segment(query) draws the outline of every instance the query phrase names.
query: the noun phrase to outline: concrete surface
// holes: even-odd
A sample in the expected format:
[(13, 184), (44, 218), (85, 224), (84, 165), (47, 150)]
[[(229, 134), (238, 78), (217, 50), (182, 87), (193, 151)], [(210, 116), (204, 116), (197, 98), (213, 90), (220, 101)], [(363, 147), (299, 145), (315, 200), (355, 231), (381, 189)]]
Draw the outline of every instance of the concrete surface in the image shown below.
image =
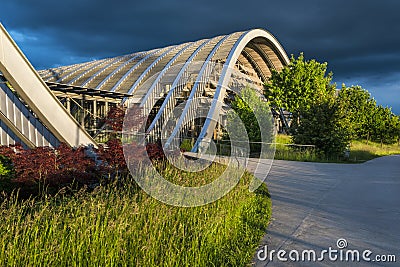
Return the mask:
[[(278, 161), (274, 161), (267, 183), (271, 194), (273, 206), (272, 221), (254, 257), (254, 266), (400, 266), (400, 155), (380, 158), (361, 164), (332, 164)], [(298, 250), (300, 254), (304, 250), (316, 250), (318, 257), (321, 251), (329, 248), (338, 249), (336, 244), (339, 237), (347, 240), (349, 246), (342, 251), (357, 250), (361, 252), (368, 249), (374, 253), (369, 257), (373, 260), (376, 255), (396, 255), (397, 263), (362, 262), (357, 263), (351, 262), (329, 261), (329, 257), (326, 253), (324, 262), (281, 262), (275, 257), (273, 262), (257, 260), (257, 252), (267, 245), (269, 250), (284, 250), (288, 253), (292, 250)]]

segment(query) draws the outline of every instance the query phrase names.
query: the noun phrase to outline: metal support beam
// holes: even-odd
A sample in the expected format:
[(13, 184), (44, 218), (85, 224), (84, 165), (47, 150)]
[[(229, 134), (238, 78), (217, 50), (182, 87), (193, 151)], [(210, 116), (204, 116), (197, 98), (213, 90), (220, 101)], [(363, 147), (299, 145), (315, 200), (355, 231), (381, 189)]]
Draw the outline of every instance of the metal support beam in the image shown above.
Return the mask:
[(55, 135), (57, 139), (72, 146), (77, 146), (83, 144), (97, 144), (90, 136), (74, 119), (66, 110), (54, 95), (32, 66), (2, 25), (0, 23), (0, 70), (23, 100), (38, 117), (51, 131)]

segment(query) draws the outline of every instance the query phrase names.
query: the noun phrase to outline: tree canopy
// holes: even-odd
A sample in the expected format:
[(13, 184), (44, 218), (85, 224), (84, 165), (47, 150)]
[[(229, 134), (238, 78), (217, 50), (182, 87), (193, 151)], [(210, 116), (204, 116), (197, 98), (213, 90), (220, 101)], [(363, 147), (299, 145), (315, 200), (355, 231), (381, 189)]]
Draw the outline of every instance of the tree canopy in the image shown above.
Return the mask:
[(384, 107), (377, 104), (368, 91), (359, 86), (346, 87), (344, 84), (338, 95), (337, 101), (339, 102), (344, 111), (344, 112), (351, 122), (350, 126), (352, 139), (357, 139), (362, 138), (388, 144), (396, 142), (399, 138), (400, 132), (399, 117), (394, 114), (389, 107)]
[(312, 107), (314, 104), (319, 103), (330, 97), (335, 92), (335, 85), (331, 84), (333, 73), (327, 73), (327, 63), (320, 63), (315, 60), (305, 60), (303, 52), (302, 52), (296, 60), (292, 54), (290, 64), (282, 69), (281, 71), (273, 70), (272, 75), (269, 80), (265, 85), (265, 95), (273, 107), (283, 108), (292, 113), (299, 113)]
[(342, 88), (339, 92), (338, 96), (338, 100), (343, 108), (346, 115), (350, 118), (351, 124), (351, 130), (352, 138), (366, 138), (371, 130), (370, 123), (374, 109), (376, 108), (376, 101), (372, 98), (370, 93), (366, 90), (359, 86), (346, 87), (345, 85), (342, 85)]

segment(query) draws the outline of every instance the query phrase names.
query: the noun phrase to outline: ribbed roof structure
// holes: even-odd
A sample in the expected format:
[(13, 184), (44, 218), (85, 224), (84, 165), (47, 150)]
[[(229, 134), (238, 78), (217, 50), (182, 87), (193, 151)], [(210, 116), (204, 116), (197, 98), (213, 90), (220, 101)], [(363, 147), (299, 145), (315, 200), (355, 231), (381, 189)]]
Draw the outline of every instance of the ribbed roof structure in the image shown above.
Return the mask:
[[(260, 86), (270, 77), (272, 69), (279, 70), (290, 62), (284, 50), (274, 36), (262, 29), (254, 29), (247, 31), (234, 33), (207, 39), (121, 56), (103, 59), (72, 65), (42, 70), (38, 72), (41, 77), (45, 82), (104, 91), (119, 93), (129, 96), (131, 102), (148, 109), (149, 114), (157, 101), (158, 108), (149, 130), (157, 128), (160, 120), (178, 103), (178, 99), (191, 100), (200, 97), (206, 97), (218, 100), (224, 97), (230, 81), (231, 69), (236, 69), (246, 76), (255, 84)], [(196, 107), (189, 104), (183, 110), (183, 114), (178, 118), (174, 129), (170, 133), (175, 137), (180, 128), (190, 119)], [(209, 137), (211, 130), (216, 124), (206, 120), (198, 139)], [(215, 113), (221, 112), (218, 108), (211, 107), (210, 112)], [(210, 75), (215, 75), (211, 82)], [(218, 67), (218, 72), (214, 71)]]
[[(238, 32), (227, 35), (167, 47), (113, 58), (109, 58), (68, 66), (39, 71), (42, 78), (47, 82), (53, 82), (121, 93), (134, 94), (140, 85), (148, 78), (161, 71), (165, 71), (176, 65), (183, 64), (186, 69), (191, 62), (226, 62), (233, 65), (238, 61), (247, 68), (255, 71), (259, 77), (264, 80), (269, 77), (272, 69), (280, 69), (288, 63), (288, 58), (284, 50), (277, 40), (268, 31), (258, 29), (242, 32)], [(162, 83), (162, 78), (158, 81)]]

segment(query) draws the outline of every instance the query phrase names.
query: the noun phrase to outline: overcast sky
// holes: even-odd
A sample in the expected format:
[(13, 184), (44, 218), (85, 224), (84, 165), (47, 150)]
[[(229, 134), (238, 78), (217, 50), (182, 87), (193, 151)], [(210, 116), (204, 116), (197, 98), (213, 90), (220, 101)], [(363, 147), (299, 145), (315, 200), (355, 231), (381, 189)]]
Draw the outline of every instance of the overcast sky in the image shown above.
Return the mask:
[(177, 0), (144, 0), (140, 1), (104, 0), (69, 0), (65, 1), (45, 0), (0, 0), (0, 20), (37, 69), (42, 69), (147, 50), (218, 35), (255, 28), (265, 28), (277, 37), (288, 53), (297, 55), (303, 50), (306, 57), (328, 62), (329, 68), (334, 74), (334, 80), (340, 88), (342, 83), (349, 85), (360, 85), (372, 93), (379, 104), (392, 106), (395, 113), (400, 114), (400, 0), (329, 0), (276, 1), (260, 0), (232, 0), (228, 1), (206, 0), (201, 1)]

